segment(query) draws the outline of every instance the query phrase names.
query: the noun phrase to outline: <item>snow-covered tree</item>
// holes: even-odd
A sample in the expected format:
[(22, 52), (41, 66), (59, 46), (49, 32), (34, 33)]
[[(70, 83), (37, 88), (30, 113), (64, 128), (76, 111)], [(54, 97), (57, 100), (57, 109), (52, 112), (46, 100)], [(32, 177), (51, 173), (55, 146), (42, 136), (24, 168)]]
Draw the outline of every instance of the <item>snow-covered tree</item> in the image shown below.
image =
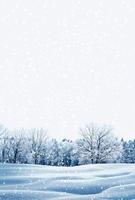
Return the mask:
[(23, 152), (25, 148), (24, 149), (25, 141), (25, 136), (24, 138), (22, 130), (15, 130), (14, 132), (14, 136), (12, 133), (13, 136), (9, 138), (9, 142), (8, 146), (9, 150), (8, 152), (9, 162), (14, 163), (23, 163), (24, 161), (22, 160), (23, 156)]
[(112, 162), (116, 161), (117, 157), (120, 155), (121, 151), (121, 144), (116, 137), (115, 138), (113, 134), (111, 128), (107, 126), (97, 126), (96, 124), (90, 123), (92, 124), (87, 125), (83, 128), (80, 129), (81, 137), (81, 138), (78, 142), (78, 146), (80, 154), (80, 162), (81, 164), (85, 162), (88, 163), (101, 163)]
[(59, 165), (66, 166), (70, 166), (72, 162), (73, 147), (73, 142), (70, 140), (64, 139), (60, 142), (59, 147), (59, 156), (60, 160)]
[(9, 132), (7, 128), (6, 128), (2, 125), (0, 125), (0, 161), (2, 162), (6, 162), (7, 161), (8, 149), (8, 138)]
[(42, 163), (42, 160), (45, 155), (46, 144), (47, 138), (47, 130), (42, 128), (36, 129), (38, 128), (32, 128), (34, 129), (30, 129), (29, 132), (29, 139), (31, 144), (30, 147), (31, 145), (30, 149), (32, 154), (34, 164), (37, 164)]
[(127, 141), (122, 140), (123, 146), (123, 150), (122, 155), (121, 162), (128, 163), (135, 163), (135, 140), (131, 140)]
[(72, 142), (73, 148), (72, 146), (71, 157), (71, 166), (77, 166), (79, 163), (79, 154), (78, 147), (76, 141), (74, 142)]
[(45, 156), (46, 162), (46, 164), (49, 165), (54, 166), (58, 166), (60, 161), (59, 152), (59, 145), (56, 139), (52, 139), (47, 142), (47, 143), (46, 158)]

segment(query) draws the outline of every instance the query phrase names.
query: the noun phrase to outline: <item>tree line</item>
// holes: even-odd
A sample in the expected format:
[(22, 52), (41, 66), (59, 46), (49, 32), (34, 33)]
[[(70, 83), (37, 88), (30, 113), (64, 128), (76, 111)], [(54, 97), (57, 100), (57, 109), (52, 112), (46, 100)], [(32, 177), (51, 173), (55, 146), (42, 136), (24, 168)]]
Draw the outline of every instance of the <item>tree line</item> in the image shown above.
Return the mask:
[(114, 136), (113, 131), (109, 126), (99, 126), (95, 124), (91, 123), (80, 129), (80, 138), (74, 141), (66, 139), (59, 141), (48, 137), (47, 130), (42, 128), (22, 129), (17, 129), (13, 131), (8, 130), (2, 125), (0, 125), (0, 163), (17, 163), (34, 164), (38, 164), (54, 166), (75, 166), (84, 164), (111, 163), (135, 163), (135, 140), (131, 141), (127, 141), (121, 140)]

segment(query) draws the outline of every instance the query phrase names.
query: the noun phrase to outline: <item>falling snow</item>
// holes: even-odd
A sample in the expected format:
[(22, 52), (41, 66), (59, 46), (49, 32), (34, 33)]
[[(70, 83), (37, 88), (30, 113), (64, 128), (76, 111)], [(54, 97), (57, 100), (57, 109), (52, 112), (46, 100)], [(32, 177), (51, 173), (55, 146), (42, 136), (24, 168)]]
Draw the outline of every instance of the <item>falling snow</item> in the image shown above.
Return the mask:
[[(134, 91), (135, 87), (135, 61), (134, 57), (135, 47), (135, 31), (134, 27), (135, 11), (135, 0), (121, 0), (117, 1), (97, 0), (93, 1), (73, 0), (64, 1), (62, 0), (40, 0), (36, 1), (0, 0), (0, 25), (1, 29), (0, 34), (0, 122), (10, 129), (19, 128), (43, 127), (48, 129), (51, 137), (56, 137), (57, 139), (66, 138), (74, 139), (78, 137), (79, 127), (92, 121), (113, 126), (116, 134), (119, 138), (130, 139), (134, 138), (135, 128), (134, 118), (135, 114), (135, 95)], [(46, 194), (47, 199), (107, 199), (131, 199), (135, 198), (134, 166), (118, 165), (110, 165), (109, 168), (100, 165), (98, 166), (77, 167), (73, 169), (44, 167), (23, 165), (21, 168), (19, 165), (9, 165), (5, 164), (0, 166), (1, 183), (0, 199), (14, 199), (21, 200), (38, 199), (42, 200)]]

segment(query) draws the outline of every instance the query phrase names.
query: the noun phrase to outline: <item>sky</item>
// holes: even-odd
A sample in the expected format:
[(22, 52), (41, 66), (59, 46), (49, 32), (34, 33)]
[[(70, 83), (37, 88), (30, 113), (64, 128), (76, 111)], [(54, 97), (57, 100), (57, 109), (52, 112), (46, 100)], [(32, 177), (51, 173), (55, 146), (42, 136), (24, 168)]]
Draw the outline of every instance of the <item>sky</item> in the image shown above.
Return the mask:
[(111, 1), (105, 0), (56, 0), (1, 0), (0, 3), (0, 100), (0, 123), (11, 129), (25, 127), (23, 128), (42, 127), (48, 129), (48, 133), (51, 137), (62, 138), (69, 138), (74, 139), (79, 137), (79, 127), (83, 126), (92, 122), (110, 125), (114, 128), (114, 133), (119, 137), (123, 137), (126, 139), (135, 138), (135, 28), (134, 24), (135, 18), (135, 0), (115, 0)]

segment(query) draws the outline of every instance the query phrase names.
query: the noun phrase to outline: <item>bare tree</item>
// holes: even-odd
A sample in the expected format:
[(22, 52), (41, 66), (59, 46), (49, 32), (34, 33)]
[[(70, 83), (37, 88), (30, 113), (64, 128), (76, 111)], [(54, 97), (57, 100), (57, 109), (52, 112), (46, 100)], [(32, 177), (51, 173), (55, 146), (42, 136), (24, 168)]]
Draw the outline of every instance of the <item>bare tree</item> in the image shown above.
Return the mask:
[(0, 146), (1, 156), (0, 160), (3, 162), (7, 161), (6, 160), (8, 148), (8, 132), (9, 132), (7, 128), (5, 128), (1, 123), (0, 126)]
[(9, 161), (13, 163), (21, 162), (21, 157), (23, 156), (23, 152), (25, 148), (24, 146), (25, 144), (25, 140), (24, 131), (23, 129), (17, 130), (18, 129), (14, 130), (12, 134), (13, 136), (12, 135), (9, 139), (9, 152), (8, 150)]
[(29, 137), (31, 145), (32, 156), (34, 161), (34, 164), (38, 164), (40, 161), (41, 157), (43, 157), (45, 152), (45, 148), (47, 139), (47, 130), (42, 128), (36, 129), (38, 128), (32, 128), (34, 129), (30, 129), (29, 132)]
[(111, 128), (107, 126), (97, 126), (96, 124), (90, 123), (92, 124), (87, 125), (83, 128), (80, 129), (81, 137), (82, 137), (78, 142), (79, 151), (83, 158), (83, 160), (86, 159), (88, 163), (100, 163), (111, 162), (117, 159), (118, 155), (120, 154), (121, 148), (121, 144), (118, 140), (118, 139), (114, 137), (113, 133)]
[(0, 137), (3, 137), (3, 134), (4, 136), (7, 131), (7, 127), (6, 129), (1, 123), (0, 125)]

